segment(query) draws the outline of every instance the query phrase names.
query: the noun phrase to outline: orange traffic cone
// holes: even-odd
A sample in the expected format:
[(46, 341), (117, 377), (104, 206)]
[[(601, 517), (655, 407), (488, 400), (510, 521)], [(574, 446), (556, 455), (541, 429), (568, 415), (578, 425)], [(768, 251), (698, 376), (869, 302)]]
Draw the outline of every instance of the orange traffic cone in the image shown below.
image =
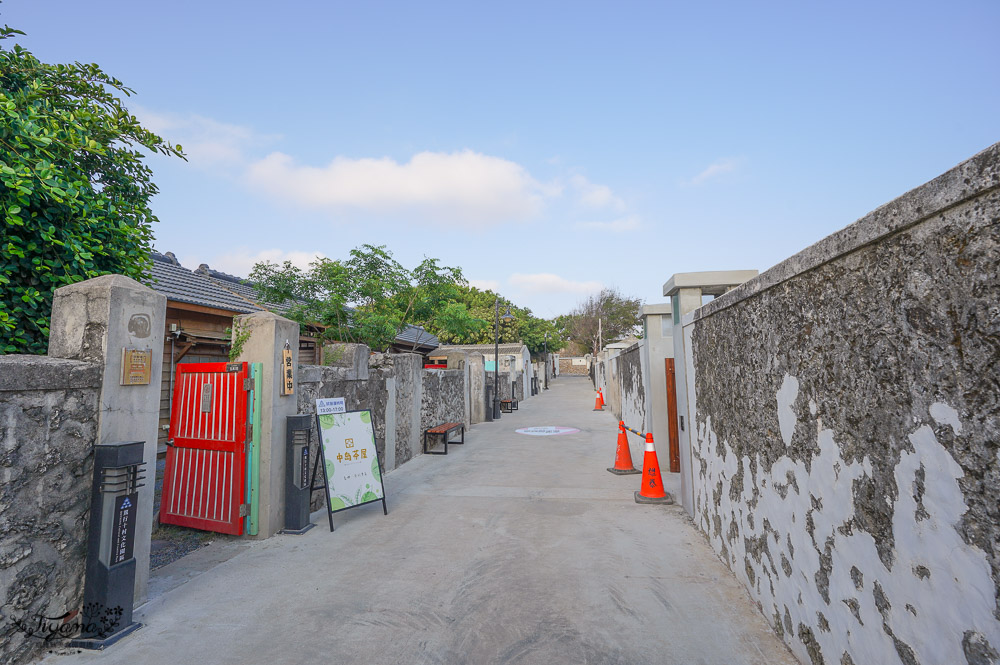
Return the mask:
[(599, 391), (598, 394), (595, 398), (595, 402), (594, 411), (602, 411), (604, 406), (603, 401), (600, 395)]
[(623, 421), (620, 420), (615, 463), (614, 467), (606, 469), (610, 472), (617, 475), (637, 474), (642, 472), (634, 468), (626, 432)]
[(635, 492), (634, 496), (636, 503), (659, 504), (673, 504), (673, 498), (664, 491), (652, 434), (647, 432), (645, 442), (644, 465), (642, 482), (640, 491)]
[(606, 404), (604, 399), (602, 390), (598, 388), (598, 393), (601, 407), (603, 408)]

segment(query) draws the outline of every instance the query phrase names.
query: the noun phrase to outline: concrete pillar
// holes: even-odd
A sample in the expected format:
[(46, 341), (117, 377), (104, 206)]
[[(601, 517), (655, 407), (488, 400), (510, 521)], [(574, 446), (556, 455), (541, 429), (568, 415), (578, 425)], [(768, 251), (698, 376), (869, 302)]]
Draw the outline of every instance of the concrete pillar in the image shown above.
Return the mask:
[[(643, 379), (647, 401), (647, 426), (654, 436), (654, 440), (663, 448), (669, 445), (668, 404), (666, 386), (666, 370), (665, 359), (674, 357), (672, 333), (672, 310), (670, 302), (643, 306), (642, 312), (644, 335), (644, 368)], [(661, 470), (669, 469), (669, 454), (661, 462)]]
[(469, 354), (467, 363), (469, 370), (469, 391), (470, 419), (472, 425), (486, 421), (485, 383), (485, 366), (483, 353), (473, 352)]
[[(244, 344), (237, 361), (262, 364), (260, 460), (259, 497), (259, 526), (258, 539), (265, 539), (275, 534), (284, 524), (285, 438), (286, 416), (297, 413), (297, 400), (295, 395), (282, 395), (281, 355), (286, 343), (292, 352), (296, 391), (298, 388), (298, 350), (299, 324), (269, 312), (257, 312), (237, 317), (234, 323), (234, 334), (237, 326), (249, 331), (249, 337)], [(363, 367), (356, 368), (367, 376), (367, 358)], [(351, 364), (355, 364), (352, 355)]]
[(671, 298), (676, 384), (677, 388), (678, 426), (681, 466), (681, 502), (689, 515), (694, 515), (694, 499), (695, 471), (692, 462), (692, 441), (694, 434), (694, 421), (696, 414), (693, 391), (688, 387), (693, 384), (693, 377), (688, 374), (694, 368), (688, 341), (692, 331), (683, 329), (684, 317), (701, 306), (703, 295), (718, 296), (759, 274), (757, 270), (739, 270), (734, 271), (714, 271), (674, 274), (663, 287), (663, 295)]
[[(98, 442), (144, 441), (145, 485), (140, 488), (134, 549), (136, 570), (134, 599), (137, 605), (145, 601), (147, 595), (156, 467), (157, 433), (159, 413), (166, 297), (123, 275), (106, 275), (59, 288), (55, 291), (50, 326), (48, 356), (101, 363), (103, 373), (98, 421)], [(123, 349), (151, 350), (148, 384), (122, 385)]]
[(450, 370), (463, 370), (464, 376), (465, 390), (463, 391), (464, 397), (463, 422), (468, 430), (471, 425), (471, 380), (468, 354), (464, 351), (457, 349), (453, 350), (449, 350), (445, 352), (447, 368)]

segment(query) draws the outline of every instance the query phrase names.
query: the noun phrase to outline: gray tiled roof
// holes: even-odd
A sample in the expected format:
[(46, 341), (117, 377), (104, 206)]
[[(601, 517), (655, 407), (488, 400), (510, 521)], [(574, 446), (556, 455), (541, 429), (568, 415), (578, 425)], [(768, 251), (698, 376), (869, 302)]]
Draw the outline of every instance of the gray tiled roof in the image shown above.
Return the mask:
[(215, 283), (207, 275), (198, 274), (180, 265), (172, 254), (161, 254), (152, 252), (153, 261), (152, 276), (148, 285), (171, 300), (241, 313), (247, 313), (264, 310), (261, 306), (239, 296)]
[(396, 343), (402, 345), (413, 345), (429, 347), (439, 347), (439, 341), (437, 337), (418, 326), (408, 325), (395, 338)]
[[(286, 312), (289, 304), (259, 303), (255, 287), (238, 277), (210, 269), (205, 263), (193, 271), (181, 266), (173, 254), (153, 252), (151, 256), (153, 260), (152, 277), (148, 286), (171, 300), (241, 313), (269, 310), (280, 314)], [(416, 326), (408, 326), (396, 336), (396, 343), (402, 345), (414, 345), (435, 348), (439, 343), (437, 337)]]
[[(480, 352), (484, 354), (492, 354), (495, 349), (494, 344), (474, 344), (472, 345), (442, 345), (438, 347), (437, 352), (445, 352), (451, 350), (459, 350), (467, 352)], [(525, 346), (521, 343), (507, 343), (499, 345), (499, 353), (509, 355), (521, 355)]]
[(233, 293), (239, 297), (255, 305), (260, 305), (269, 310), (278, 313), (286, 313), (294, 303), (287, 301), (281, 304), (266, 302), (261, 303), (254, 285), (236, 276), (209, 268), (207, 264), (202, 264), (192, 272), (196, 274), (205, 276), (218, 286)]

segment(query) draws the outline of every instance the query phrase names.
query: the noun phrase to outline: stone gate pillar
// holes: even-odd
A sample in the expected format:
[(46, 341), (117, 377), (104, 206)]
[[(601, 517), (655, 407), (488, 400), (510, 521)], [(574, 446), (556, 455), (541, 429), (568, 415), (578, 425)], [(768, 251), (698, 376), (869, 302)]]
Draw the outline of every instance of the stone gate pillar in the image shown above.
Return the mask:
[(166, 297), (130, 278), (120, 275), (106, 275), (56, 289), (52, 308), (48, 356), (100, 363), (102, 370), (97, 443), (140, 441), (144, 442), (145, 484), (140, 488), (134, 549), (136, 562), (135, 601), (137, 605), (145, 601), (147, 592), (153, 511)]
[(712, 271), (674, 274), (663, 286), (663, 295), (671, 298), (672, 340), (674, 348), (676, 392), (681, 471), (681, 502), (688, 515), (694, 515), (694, 470), (692, 462), (692, 441), (694, 434), (695, 410), (694, 406), (693, 377), (688, 376), (687, 363), (692, 353), (689, 340), (693, 328), (684, 325), (684, 317), (702, 305), (702, 296), (707, 295), (718, 296), (758, 275), (757, 270), (736, 270), (732, 271)]
[(259, 482), (259, 528), (257, 538), (266, 539), (284, 527), (285, 439), (286, 416), (297, 413), (297, 399), (295, 394), (282, 395), (281, 361), (286, 342), (291, 350), (295, 391), (299, 391), (298, 358), (299, 324), (270, 312), (257, 312), (237, 317), (234, 321), (234, 338), (238, 329), (250, 332), (236, 361), (262, 364), (261, 415)]

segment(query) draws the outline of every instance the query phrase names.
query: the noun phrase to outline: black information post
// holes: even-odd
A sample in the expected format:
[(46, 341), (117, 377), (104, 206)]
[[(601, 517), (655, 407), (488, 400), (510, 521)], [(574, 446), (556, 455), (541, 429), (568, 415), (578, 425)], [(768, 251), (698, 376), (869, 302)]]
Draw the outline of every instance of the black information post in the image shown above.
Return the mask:
[(143, 441), (96, 444), (95, 451), (83, 612), (83, 629), (79, 638), (71, 640), (70, 647), (103, 649), (142, 626), (132, 621), (136, 561), (133, 554), (138, 503), (138, 488), (143, 487)]
[(292, 415), (286, 417), (286, 468), (285, 491), (285, 526), (280, 533), (298, 535), (303, 534), (314, 526), (310, 521), (310, 453), (309, 443), (312, 429), (312, 415)]

